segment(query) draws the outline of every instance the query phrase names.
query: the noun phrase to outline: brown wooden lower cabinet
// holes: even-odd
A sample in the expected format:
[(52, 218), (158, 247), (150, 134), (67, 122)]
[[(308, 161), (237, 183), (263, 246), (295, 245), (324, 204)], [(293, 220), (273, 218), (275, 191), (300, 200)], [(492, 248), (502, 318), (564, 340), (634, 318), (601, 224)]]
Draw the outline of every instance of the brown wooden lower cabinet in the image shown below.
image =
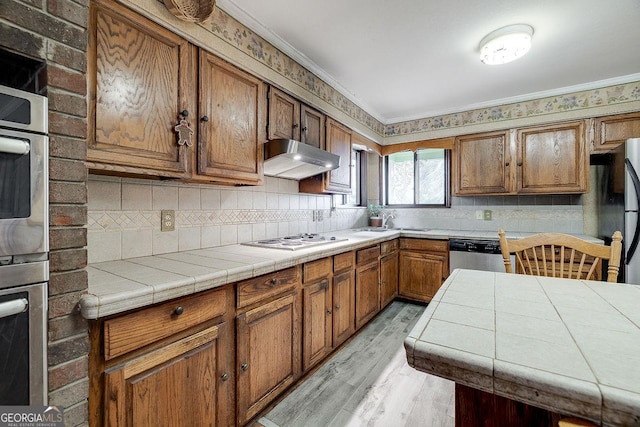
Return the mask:
[(449, 274), (448, 240), (432, 240), (401, 238), (400, 243), (399, 272), (399, 296), (428, 303), (433, 297)]
[(333, 322), (333, 348), (337, 347), (350, 337), (355, 333), (355, 275), (354, 270), (349, 270), (338, 274), (334, 275), (332, 284), (333, 296), (333, 314), (332, 318)]
[(237, 422), (241, 425), (247, 422), (270, 403), (272, 399), (296, 381), (301, 373), (299, 317), (299, 302), (296, 294), (292, 293), (241, 314), (236, 317), (237, 341)]
[(381, 309), (385, 307), (393, 301), (398, 295), (399, 263), (399, 255), (397, 251), (385, 256), (380, 259), (380, 293)]
[(310, 285), (305, 285), (303, 289), (303, 371), (308, 370), (330, 353), (332, 348), (332, 290), (329, 284), (329, 279), (324, 279)]
[(378, 261), (376, 260), (369, 263), (356, 267), (356, 329), (360, 328), (376, 315), (379, 311), (380, 307), (379, 265)]
[(515, 426), (556, 427), (562, 416), (559, 414), (493, 394), (456, 383), (455, 388), (455, 427), (492, 427)]

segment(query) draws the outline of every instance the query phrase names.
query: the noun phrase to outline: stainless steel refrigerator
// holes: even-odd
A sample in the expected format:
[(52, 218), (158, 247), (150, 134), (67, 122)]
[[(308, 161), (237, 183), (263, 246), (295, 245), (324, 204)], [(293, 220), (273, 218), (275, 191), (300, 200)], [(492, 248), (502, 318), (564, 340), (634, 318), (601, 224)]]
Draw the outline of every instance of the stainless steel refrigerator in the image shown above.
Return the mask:
[(627, 139), (626, 143), (608, 153), (591, 156), (591, 172), (594, 176), (596, 201), (598, 208), (598, 236), (607, 244), (611, 244), (611, 237), (616, 230), (620, 230), (623, 234), (623, 253), (618, 281), (640, 285), (640, 225), (638, 219), (640, 200), (640, 138)]

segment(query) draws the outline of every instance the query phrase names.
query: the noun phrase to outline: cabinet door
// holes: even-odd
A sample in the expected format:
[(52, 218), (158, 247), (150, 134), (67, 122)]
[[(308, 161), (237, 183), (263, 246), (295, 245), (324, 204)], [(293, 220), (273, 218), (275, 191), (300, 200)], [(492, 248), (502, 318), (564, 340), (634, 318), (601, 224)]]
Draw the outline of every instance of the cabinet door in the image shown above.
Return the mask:
[(448, 266), (447, 255), (443, 254), (433, 254), (422, 252), (400, 251), (399, 276), (399, 295), (405, 297), (425, 302), (429, 302), (433, 297), (442, 284), (444, 280), (448, 275)]
[(378, 259), (374, 261), (356, 268), (356, 330), (365, 324), (379, 312), (380, 306), (379, 266)]
[(381, 308), (386, 307), (398, 294), (398, 276), (399, 272), (398, 268), (399, 258), (398, 252), (396, 251), (380, 259), (380, 290)]
[(334, 276), (332, 285), (333, 291), (333, 348), (337, 347), (355, 333), (355, 279), (353, 270), (349, 270)]
[(350, 168), (351, 156), (351, 131), (344, 126), (329, 117), (326, 124), (326, 149), (330, 152), (340, 156), (341, 166), (327, 173), (328, 177), (326, 185), (328, 191), (341, 192), (351, 192), (351, 172)]
[(517, 193), (582, 193), (587, 191), (587, 177), (586, 172), (588, 159), (585, 141), (585, 126), (583, 121), (576, 121), (561, 124), (517, 129)]
[(228, 398), (233, 399), (233, 374), (232, 361), (226, 359), (225, 347), (230, 346), (228, 324), (222, 323), (191, 335), (157, 350), (147, 353), (105, 372), (105, 425), (116, 426), (142, 426), (163, 425), (167, 426), (206, 425), (211, 426), (234, 425), (234, 419), (229, 415)]
[(321, 360), (331, 351), (332, 343), (332, 296), (328, 278), (324, 280), (304, 287), (303, 290), (303, 372), (312, 367)]
[(323, 114), (303, 104), (301, 107), (301, 142), (308, 144), (321, 149), (325, 149), (325, 126), (326, 116)]
[(268, 139), (284, 138), (287, 139), (300, 140), (300, 103), (292, 97), (273, 87), (269, 87), (269, 94), (268, 117)]
[(186, 109), (194, 113), (195, 84), (195, 57), (193, 47), (185, 40), (156, 24), (115, 3), (107, 5), (91, 2), (90, 51), (87, 70), (89, 97), (89, 134), (87, 158), (89, 168), (168, 177), (184, 178), (189, 176), (188, 167), (191, 154), (187, 146), (179, 146), (174, 128), (180, 112)]
[(595, 125), (594, 152), (606, 152), (611, 150), (619, 145), (623, 144), (628, 138), (640, 137), (640, 112), (631, 113), (595, 118)]
[(198, 173), (211, 178), (215, 181), (246, 184), (261, 184), (263, 177), (263, 144), (265, 140), (265, 91), (263, 82), (249, 74), (204, 51), (200, 51), (200, 107), (198, 155)]
[(261, 306), (238, 316), (236, 324), (237, 328), (237, 409), (239, 424), (244, 424), (270, 403), (272, 399), (296, 381), (300, 374), (301, 365), (300, 361), (299, 310), (295, 295), (292, 294)]
[(453, 181), (454, 195), (501, 194), (512, 192), (511, 159), (511, 151), (508, 131), (503, 131), (456, 137), (453, 166), (454, 174)]

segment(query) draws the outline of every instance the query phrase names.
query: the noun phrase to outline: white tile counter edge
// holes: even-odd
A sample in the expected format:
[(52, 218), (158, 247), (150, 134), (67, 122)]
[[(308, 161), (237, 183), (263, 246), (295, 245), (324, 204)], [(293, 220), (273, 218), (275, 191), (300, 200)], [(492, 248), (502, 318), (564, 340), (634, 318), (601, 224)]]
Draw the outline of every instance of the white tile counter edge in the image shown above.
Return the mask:
[[(292, 251), (254, 247), (239, 244), (202, 249), (92, 264), (87, 267), (89, 285), (87, 294), (83, 296), (80, 302), (81, 314), (88, 319), (95, 319), (116, 314), (235, 282), (291, 267), (295, 265), (399, 237), (411, 237), (446, 240), (452, 238), (498, 239), (497, 231), (493, 233), (485, 231), (429, 229), (422, 231), (404, 230), (372, 231), (361, 231), (357, 229), (323, 233), (327, 236), (345, 237), (349, 240), (300, 250)], [(511, 239), (521, 238), (534, 233), (508, 232), (507, 236)], [(598, 242), (602, 241), (589, 236), (577, 236)]]

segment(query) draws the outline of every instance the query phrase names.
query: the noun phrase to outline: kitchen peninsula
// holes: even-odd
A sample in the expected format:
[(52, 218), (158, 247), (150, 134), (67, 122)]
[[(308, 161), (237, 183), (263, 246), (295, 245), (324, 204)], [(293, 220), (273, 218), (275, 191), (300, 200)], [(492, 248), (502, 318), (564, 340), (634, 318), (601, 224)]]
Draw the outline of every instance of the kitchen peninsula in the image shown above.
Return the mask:
[[(639, 425), (640, 418), (640, 286), (465, 270), (455, 270), (434, 297), (423, 315), (405, 341), (408, 363), (415, 368), (456, 382), (456, 425), (472, 425), (493, 419), (499, 425), (536, 420), (536, 424), (558, 419), (562, 415), (575, 416), (604, 425)], [(514, 417), (531, 417), (525, 420), (509, 418)]]

